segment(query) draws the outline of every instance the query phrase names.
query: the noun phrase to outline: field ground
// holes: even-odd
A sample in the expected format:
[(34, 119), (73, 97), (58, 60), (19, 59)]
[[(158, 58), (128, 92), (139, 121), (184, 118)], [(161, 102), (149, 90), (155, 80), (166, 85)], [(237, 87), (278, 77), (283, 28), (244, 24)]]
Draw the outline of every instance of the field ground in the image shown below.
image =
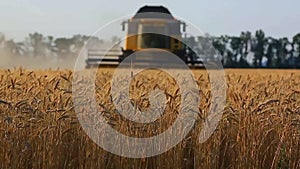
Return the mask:
[[(15, 70), (0, 70), (0, 169), (32, 168), (36, 169), (45, 168), (126, 168), (135, 169), (146, 168), (150, 169), (159, 168), (168, 168), (172, 169), (181, 168), (233, 168), (246, 169), (287, 168), (296, 169), (300, 168), (300, 70), (276, 70), (260, 69), (256, 70), (244, 69), (226, 69), (226, 78), (228, 87), (226, 105), (222, 119), (213, 135), (203, 145), (197, 142), (199, 134), (208, 111), (211, 107), (211, 91), (207, 73), (203, 70), (192, 70), (200, 90), (199, 114), (194, 128), (185, 139), (172, 149), (158, 156), (140, 159), (134, 159), (116, 156), (103, 150), (88, 137), (80, 126), (74, 110), (72, 95), (72, 72), (67, 70), (55, 71), (48, 70), (32, 71), (19, 69)], [(149, 137), (160, 133), (172, 125), (179, 109), (181, 95), (177, 92), (178, 86), (169, 75), (158, 71), (150, 73), (143, 72), (135, 77), (131, 83), (130, 90), (130, 96), (142, 111), (149, 107), (149, 101), (147, 97), (151, 89), (158, 87), (167, 93), (167, 104), (165, 114), (152, 124), (134, 124), (115, 113), (115, 108), (109, 96), (110, 84), (113, 73), (112, 69), (104, 69), (97, 73), (95, 96), (98, 104), (102, 105), (103, 113), (109, 123), (119, 132), (136, 137)]]

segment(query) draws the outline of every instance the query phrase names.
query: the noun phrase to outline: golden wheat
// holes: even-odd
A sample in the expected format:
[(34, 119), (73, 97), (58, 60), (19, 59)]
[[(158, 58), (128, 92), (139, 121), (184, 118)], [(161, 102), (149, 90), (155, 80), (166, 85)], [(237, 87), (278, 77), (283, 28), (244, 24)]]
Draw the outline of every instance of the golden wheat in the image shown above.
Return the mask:
[[(300, 71), (284, 70), (226, 70), (227, 86), (228, 84), (226, 107), (221, 121), (213, 135), (203, 145), (197, 142), (203, 123), (211, 106), (211, 87), (207, 73), (203, 70), (193, 70), (200, 92), (199, 112), (197, 122), (194, 128), (185, 139), (172, 149), (158, 156), (140, 159), (133, 159), (117, 156), (107, 152), (96, 145), (85, 133), (78, 122), (72, 99), (72, 71), (30, 71), (22, 69), (0, 71), (0, 169), (11, 168), (124, 168), (132, 169), (149, 168), (251, 168), (259, 169), (272, 168), (300, 168)], [(121, 133), (136, 137), (149, 137), (159, 134), (171, 126), (177, 117), (180, 107), (181, 96), (179, 87), (175, 80), (164, 72), (156, 70), (144, 71), (133, 78), (130, 84), (130, 98), (132, 103), (141, 110), (145, 110), (150, 107), (149, 93), (153, 90), (158, 88), (166, 92), (167, 105), (164, 114), (156, 121), (148, 125), (133, 123), (119, 114), (115, 112), (115, 107), (109, 95), (111, 88), (110, 84), (113, 73), (113, 69), (105, 69), (97, 72), (95, 97), (100, 107), (100, 111), (105, 117), (110, 125)], [(81, 91), (85, 93), (89, 91)]]

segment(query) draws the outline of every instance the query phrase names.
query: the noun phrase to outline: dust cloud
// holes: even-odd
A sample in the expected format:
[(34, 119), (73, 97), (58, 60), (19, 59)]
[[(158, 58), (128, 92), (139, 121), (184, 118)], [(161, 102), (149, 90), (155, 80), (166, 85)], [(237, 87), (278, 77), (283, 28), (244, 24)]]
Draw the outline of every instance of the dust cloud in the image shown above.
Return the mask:
[(0, 69), (4, 69), (23, 68), (31, 70), (44, 69), (73, 69), (75, 65), (76, 59), (76, 57), (72, 58), (48, 58), (50, 57), (45, 58), (28, 56), (11, 56), (2, 52), (0, 55)]

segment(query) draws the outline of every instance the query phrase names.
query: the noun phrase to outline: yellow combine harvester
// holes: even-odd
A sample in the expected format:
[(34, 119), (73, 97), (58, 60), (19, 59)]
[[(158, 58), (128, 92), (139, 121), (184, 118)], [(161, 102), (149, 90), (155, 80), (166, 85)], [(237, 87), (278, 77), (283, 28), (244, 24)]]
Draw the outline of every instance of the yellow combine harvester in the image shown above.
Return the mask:
[[(159, 49), (163, 50), (168, 51), (179, 57), (181, 59), (187, 64), (191, 66), (196, 66), (202, 65), (202, 61), (198, 59), (195, 53), (182, 42), (183, 34), (186, 30), (186, 24), (183, 22), (174, 18), (168, 9), (162, 6), (145, 6), (140, 8), (136, 14), (132, 18), (127, 21), (122, 23), (122, 28), (124, 32), (127, 24), (127, 35), (126, 35), (124, 48), (119, 51), (110, 51), (105, 54), (101, 54), (101, 51), (89, 50), (88, 53), (88, 57), (86, 61), (88, 67), (92, 67), (100, 65), (117, 65), (123, 61), (126, 57), (138, 51), (150, 49)], [(140, 59), (135, 60), (135, 62), (146, 62), (150, 60), (155, 60), (159, 58), (155, 57), (147, 58)]]

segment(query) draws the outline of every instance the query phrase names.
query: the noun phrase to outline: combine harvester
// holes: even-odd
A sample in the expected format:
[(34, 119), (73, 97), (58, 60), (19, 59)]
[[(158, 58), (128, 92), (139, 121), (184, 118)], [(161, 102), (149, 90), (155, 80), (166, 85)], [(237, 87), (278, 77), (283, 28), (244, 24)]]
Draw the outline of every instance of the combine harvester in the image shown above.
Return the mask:
[(170, 52), (178, 57), (190, 67), (203, 67), (203, 62), (204, 60), (197, 56), (193, 50), (186, 46), (183, 42), (183, 33), (186, 32), (186, 24), (183, 22), (174, 18), (168, 9), (162, 6), (145, 6), (140, 8), (136, 14), (132, 18), (127, 21), (125, 21), (121, 24), (124, 32), (127, 24), (127, 32), (125, 40), (125, 46), (119, 50), (109, 50), (108, 52), (104, 50), (87, 50), (87, 55), (86, 64), (86, 68), (97, 67), (100, 65), (104, 65), (113, 66), (119, 65), (125, 58), (139, 51), (151, 50), (153, 54), (142, 56), (138, 56), (133, 60), (134, 64), (142, 63), (146, 63), (155, 61), (159, 62), (162, 57), (158, 57), (156, 51), (166, 51)]

